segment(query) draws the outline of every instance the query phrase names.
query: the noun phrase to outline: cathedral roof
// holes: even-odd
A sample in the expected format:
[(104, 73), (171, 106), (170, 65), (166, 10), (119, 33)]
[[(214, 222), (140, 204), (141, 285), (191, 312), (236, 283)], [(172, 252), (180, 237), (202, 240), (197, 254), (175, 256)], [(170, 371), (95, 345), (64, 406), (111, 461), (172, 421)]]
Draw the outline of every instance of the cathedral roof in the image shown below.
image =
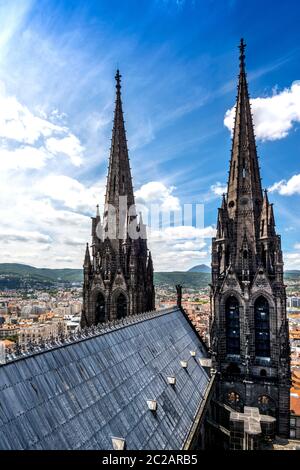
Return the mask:
[[(199, 360), (206, 357), (205, 349), (201, 341), (180, 310), (176, 307), (169, 309), (127, 318), (123, 323), (91, 329), (74, 340), (17, 359), (0, 366), (0, 449), (113, 449), (112, 438), (125, 439), (127, 449), (182, 449), (191, 435), (195, 417), (199, 415), (211, 380)], [(158, 408), (155, 412), (149, 409), (148, 400), (155, 400)], [(168, 384), (168, 376), (175, 376), (176, 386)], [(187, 368), (180, 362), (187, 361)], [(190, 351), (196, 352), (195, 358)]]

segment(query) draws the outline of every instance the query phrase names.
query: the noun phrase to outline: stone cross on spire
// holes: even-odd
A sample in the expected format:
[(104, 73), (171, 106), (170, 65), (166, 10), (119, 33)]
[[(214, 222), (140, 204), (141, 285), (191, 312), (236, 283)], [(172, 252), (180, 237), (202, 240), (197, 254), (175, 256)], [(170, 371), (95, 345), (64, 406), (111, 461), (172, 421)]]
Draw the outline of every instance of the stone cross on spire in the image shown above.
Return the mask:
[(239, 47), (240, 53), (240, 69), (244, 69), (245, 65), (245, 51), (246, 45), (243, 38), (241, 38)]

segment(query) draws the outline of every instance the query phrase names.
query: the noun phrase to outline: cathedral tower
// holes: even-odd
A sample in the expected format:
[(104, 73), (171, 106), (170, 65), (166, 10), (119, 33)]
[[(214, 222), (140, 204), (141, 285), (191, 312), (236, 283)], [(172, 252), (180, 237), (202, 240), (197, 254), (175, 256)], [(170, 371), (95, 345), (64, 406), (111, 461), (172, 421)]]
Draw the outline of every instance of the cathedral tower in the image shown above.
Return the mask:
[(103, 218), (102, 223), (98, 205), (96, 215), (92, 220), (92, 239), (91, 252), (87, 244), (84, 263), (83, 308), (81, 320), (81, 326), (88, 326), (155, 309), (153, 278), (153, 267), (151, 255), (147, 248), (146, 229), (141, 216), (137, 216), (135, 204), (122, 107), (121, 94), (121, 76), (117, 70), (116, 77), (116, 97), (114, 119)]
[(277, 420), (277, 433), (284, 437), (289, 437), (289, 413), (290, 369), (288, 324), (286, 314), (286, 294), (283, 279), (283, 263), (280, 236), (276, 233), (273, 206), (269, 201), (267, 191), (262, 191), (260, 175), (245, 67), (245, 45), (242, 38), (240, 45), (240, 67), (227, 194), (223, 196), (222, 204), (218, 212), (216, 237), (212, 241), (212, 283), (211, 290), (212, 304), (211, 347), (213, 359), (219, 378), (217, 390), (218, 401), (241, 411), (244, 406), (258, 407), (262, 413), (273, 415)]

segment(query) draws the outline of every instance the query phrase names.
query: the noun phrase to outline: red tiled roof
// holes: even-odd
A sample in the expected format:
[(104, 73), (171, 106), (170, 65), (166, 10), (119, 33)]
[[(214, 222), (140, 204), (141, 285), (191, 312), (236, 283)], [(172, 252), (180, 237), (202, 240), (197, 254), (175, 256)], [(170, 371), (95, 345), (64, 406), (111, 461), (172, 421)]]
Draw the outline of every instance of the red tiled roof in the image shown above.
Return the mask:
[(292, 387), (290, 390), (290, 409), (291, 413), (296, 414), (294, 415), (300, 416), (300, 391)]

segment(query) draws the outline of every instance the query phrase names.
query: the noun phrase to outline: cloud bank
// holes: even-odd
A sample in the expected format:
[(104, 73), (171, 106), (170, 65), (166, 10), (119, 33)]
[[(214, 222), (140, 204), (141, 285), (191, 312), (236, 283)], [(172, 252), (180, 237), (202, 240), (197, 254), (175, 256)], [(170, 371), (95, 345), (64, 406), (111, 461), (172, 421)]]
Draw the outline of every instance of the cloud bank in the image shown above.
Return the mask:
[[(285, 138), (292, 130), (295, 125), (300, 122), (300, 81), (294, 81), (291, 86), (280, 92), (275, 89), (272, 96), (268, 97), (260, 97), (251, 99), (251, 104), (255, 128), (255, 132), (257, 139), (264, 141), (271, 141)], [(231, 133), (234, 125), (235, 106), (225, 112), (224, 124)]]
[(292, 176), (289, 180), (280, 180), (279, 182), (275, 182), (269, 189), (270, 192), (277, 192), (281, 195), (286, 196), (291, 196), (296, 194), (300, 194), (300, 174), (297, 174)]

